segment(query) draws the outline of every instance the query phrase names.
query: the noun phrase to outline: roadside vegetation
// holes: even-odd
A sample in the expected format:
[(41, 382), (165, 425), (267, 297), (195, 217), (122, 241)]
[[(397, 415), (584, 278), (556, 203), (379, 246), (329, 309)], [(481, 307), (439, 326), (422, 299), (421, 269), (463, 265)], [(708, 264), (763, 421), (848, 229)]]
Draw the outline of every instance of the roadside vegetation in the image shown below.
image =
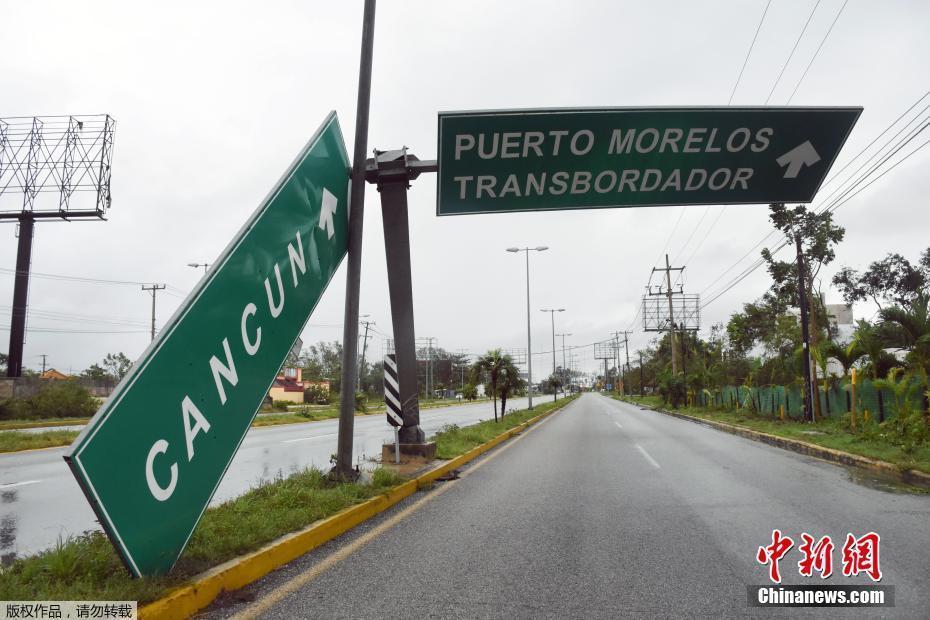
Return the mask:
[[(666, 331), (630, 358), (639, 362), (626, 369), (612, 369), (623, 381), (599, 379), (599, 383), (622, 383), (624, 394), (646, 396), (643, 402), (894, 463), (898, 467), (930, 471), (930, 248), (910, 259), (894, 252), (864, 267), (842, 267), (829, 280), (821, 274), (835, 259), (835, 248), (843, 241), (845, 230), (833, 221), (831, 212), (774, 204), (770, 206), (770, 220), (779, 238), (777, 245), (761, 250), (761, 260), (770, 275), (770, 287), (758, 299), (743, 304), (726, 322), (712, 325), (706, 335), (686, 330)], [(804, 387), (805, 361), (799, 305), (802, 290), (807, 303), (813, 397), (808, 407)], [(873, 317), (839, 325), (838, 316), (852, 311), (853, 303)], [(824, 304), (825, 295), (831, 287), (848, 306)], [(793, 250), (799, 244), (803, 259), (800, 274)], [(776, 250), (788, 246), (781, 260), (776, 257)], [(675, 371), (672, 366), (673, 348), (679, 360)]]
[(96, 532), (59, 542), (57, 547), (31, 557), (17, 560), (0, 570), (0, 600), (137, 600), (141, 604), (153, 601), (207, 569), (240, 555), (253, 551), (283, 535), (297, 530), (348, 507), (385, 492), (404, 480), (386, 469), (375, 470), (367, 483), (330, 483), (322, 471), (309, 469), (302, 472), (266, 483), (233, 500), (207, 510), (171, 575), (163, 577), (132, 579), (124, 568), (109, 542), (102, 533)]
[[(206, 570), (233, 558), (253, 551), (274, 540), (384, 492), (403, 482), (404, 478), (389, 470), (378, 468), (365, 483), (332, 483), (321, 470), (310, 469), (265, 483), (237, 498), (207, 510), (172, 573), (168, 576), (134, 579), (126, 571), (106, 537), (98, 531), (59, 541), (56, 547), (30, 557), (19, 559), (0, 569), (0, 600), (137, 600), (142, 605), (157, 599)], [(539, 404), (533, 409), (501, 414), (496, 421), (489, 420), (470, 427), (446, 426), (435, 438), (439, 458), (453, 458), (534, 417), (570, 402), (574, 397)], [(22, 433), (0, 433), (0, 440), (6, 435), (26, 435)], [(324, 412), (308, 410), (307, 415), (317, 415)], [(303, 417), (298, 414), (282, 414), (286, 416)], [(440, 406), (456, 403), (440, 402)]]
[[(892, 424), (879, 424), (871, 416), (866, 420), (860, 421), (858, 431), (854, 433), (850, 429), (848, 417), (830, 418), (814, 425), (798, 420), (790, 419), (782, 420), (758, 414), (747, 408), (729, 410), (689, 405), (678, 407), (675, 411), (699, 418), (720, 422), (782, 437), (798, 440), (817, 445), (891, 463), (903, 470), (914, 469), (930, 474), (930, 444), (922, 441), (916, 443), (910, 438), (906, 427), (899, 427)], [(618, 399), (655, 408), (670, 408), (661, 397), (653, 396), (614, 397)]]
[(75, 431), (52, 431), (32, 433), (17, 431), (6, 431), (0, 432), (0, 453), (4, 453), (34, 449), (63, 446), (71, 444), (79, 433)]
[(568, 403), (577, 398), (578, 394), (564, 398), (556, 403), (551, 401), (536, 404), (532, 410), (526, 409), (515, 411), (502, 416), (497, 420), (487, 420), (474, 425), (463, 427), (455, 425), (445, 425), (432, 439), (437, 445), (437, 458), (444, 459), (455, 458), (509, 430), (537, 416)]

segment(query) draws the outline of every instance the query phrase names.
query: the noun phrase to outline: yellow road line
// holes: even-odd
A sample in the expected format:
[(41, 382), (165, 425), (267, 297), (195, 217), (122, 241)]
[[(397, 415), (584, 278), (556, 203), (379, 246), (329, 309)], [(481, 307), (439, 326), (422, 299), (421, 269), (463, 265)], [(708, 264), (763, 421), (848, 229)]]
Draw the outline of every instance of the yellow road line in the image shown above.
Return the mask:
[[(269, 609), (291, 594), (308, 584), (325, 572), (345, 559), (428, 503), (454, 487), (452, 484), (446, 484), (437, 490), (429, 493), (348, 544), (336, 550), (309, 569), (298, 576), (268, 593), (233, 616), (232, 620), (245, 620), (259, 617)], [(459, 478), (467, 477), (510, 448), (531, 432), (539, 428), (553, 417), (549, 416), (497, 450), (470, 466)]]

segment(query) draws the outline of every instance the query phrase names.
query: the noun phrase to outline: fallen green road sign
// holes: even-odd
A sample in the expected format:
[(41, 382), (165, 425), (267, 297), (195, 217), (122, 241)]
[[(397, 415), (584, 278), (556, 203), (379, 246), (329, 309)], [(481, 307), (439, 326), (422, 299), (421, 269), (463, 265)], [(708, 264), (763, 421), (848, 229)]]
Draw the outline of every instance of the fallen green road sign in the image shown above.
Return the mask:
[(279, 182), (139, 360), (64, 456), (126, 566), (136, 576), (166, 573), (176, 562), (224, 475), (285, 358), (347, 251), (349, 161), (336, 115), (332, 112)]
[(700, 204), (739, 204), (812, 201), (863, 108), (764, 107), (760, 108), (694, 108), (529, 110), (439, 113), (437, 215), (573, 209)]

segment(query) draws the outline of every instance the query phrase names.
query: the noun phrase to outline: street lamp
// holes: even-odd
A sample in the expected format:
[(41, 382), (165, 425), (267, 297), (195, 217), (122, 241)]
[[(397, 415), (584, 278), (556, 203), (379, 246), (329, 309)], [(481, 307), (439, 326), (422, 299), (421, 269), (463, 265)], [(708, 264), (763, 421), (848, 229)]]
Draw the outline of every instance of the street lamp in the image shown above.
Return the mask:
[(206, 274), (210, 264), (206, 263), (188, 263), (187, 265), (190, 267), (194, 268), (198, 268), (203, 267), (204, 269), (204, 273)]
[[(566, 364), (565, 347), (565, 338), (574, 335), (571, 333), (563, 333), (554, 335), (559, 336), (562, 338), (563, 367), (563, 376), (565, 373), (567, 368)], [(569, 379), (571, 376), (569, 373)]]
[(532, 391), (532, 360), (531, 337), (530, 306), (529, 267), (529, 251), (544, 251), (549, 249), (548, 246), (538, 246), (534, 248), (527, 247), (523, 248), (513, 247), (507, 248), (506, 251), (514, 253), (525, 252), (526, 258), (527, 318), (527, 363), (528, 409), (533, 410)]
[[(558, 309), (541, 309), (540, 312), (549, 312), (550, 314), (552, 326), (552, 343), (553, 365), (553, 370), (552, 375), (556, 376), (556, 355), (554, 321), (554, 313), (559, 312), (564, 312), (564, 308), (560, 308)], [(554, 385), (554, 403), (557, 399), (557, 389)]]

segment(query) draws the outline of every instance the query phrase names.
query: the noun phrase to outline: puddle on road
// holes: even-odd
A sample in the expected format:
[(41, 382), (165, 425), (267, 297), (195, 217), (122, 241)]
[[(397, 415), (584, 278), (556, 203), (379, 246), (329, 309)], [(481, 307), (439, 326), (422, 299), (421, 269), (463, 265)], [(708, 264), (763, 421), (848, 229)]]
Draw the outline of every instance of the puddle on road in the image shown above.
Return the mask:
[(855, 467), (844, 467), (850, 480), (855, 483), (872, 489), (895, 494), (916, 495), (930, 495), (930, 489), (910, 485), (902, 482), (895, 477), (891, 475)]

